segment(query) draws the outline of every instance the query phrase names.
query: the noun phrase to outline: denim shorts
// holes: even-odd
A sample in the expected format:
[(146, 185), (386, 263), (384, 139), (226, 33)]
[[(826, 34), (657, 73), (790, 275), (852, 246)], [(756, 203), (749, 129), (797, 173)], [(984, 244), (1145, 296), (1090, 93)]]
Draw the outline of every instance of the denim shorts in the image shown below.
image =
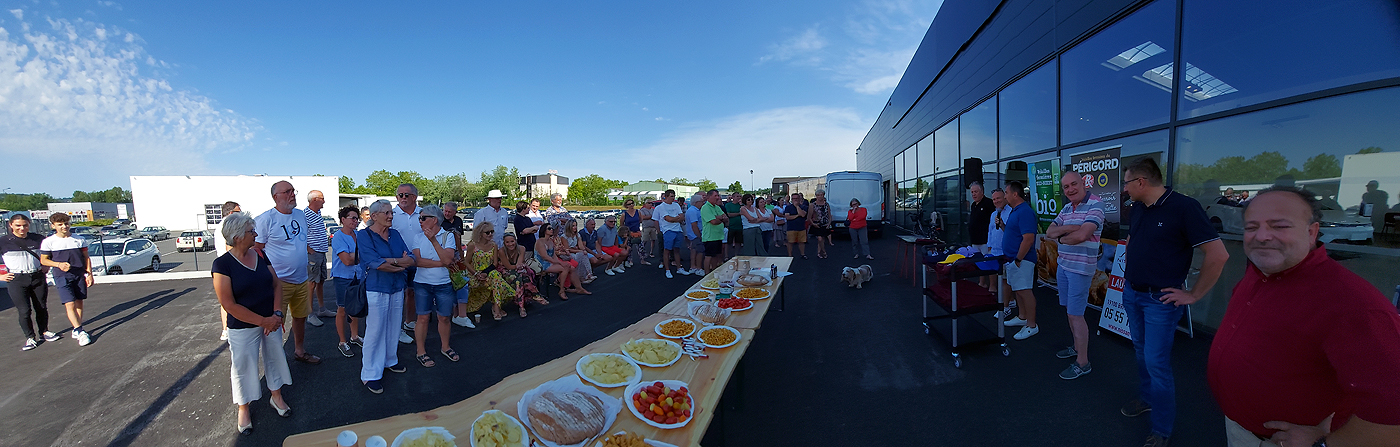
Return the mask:
[(465, 287), (465, 286), (460, 289), (455, 291), (456, 301), (459, 304), (464, 304), (469, 302), (470, 295), (469, 291), (471, 287)]
[(1091, 276), (1068, 271), (1063, 268), (1059, 268), (1057, 274), (1057, 285), (1060, 304), (1066, 307), (1068, 315), (1077, 316), (1083, 316), (1086, 308), (1091, 279)]
[(676, 249), (679, 242), (683, 241), (683, 236), (681, 232), (677, 231), (667, 231), (663, 233), (663, 248), (666, 250), (672, 250)]
[(335, 289), (335, 302), (338, 307), (345, 307), (345, 305), (348, 301), (346, 295), (347, 290), (350, 284), (353, 279), (347, 278), (333, 277), (332, 279)]
[(415, 293), (416, 314), (420, 316), (427, 315), (435, 311), (439, 317), (451, 317), (452, 309), (456, 302), (456, 292), (452, 288), (451, 283), (439, 285), (431, 285), (414, 282), (413, 286)]

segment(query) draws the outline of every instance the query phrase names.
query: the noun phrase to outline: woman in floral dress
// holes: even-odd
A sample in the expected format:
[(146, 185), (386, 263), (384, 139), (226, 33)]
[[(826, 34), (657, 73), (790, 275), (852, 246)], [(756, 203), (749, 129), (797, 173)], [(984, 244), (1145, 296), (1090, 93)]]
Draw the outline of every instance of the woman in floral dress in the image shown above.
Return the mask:
[(520, 317), (524, 319), (527, 315), (525, 307), (525, 300), (529, 299), (541, 305), (548, 305), (548, 301), (541, 297), (535, 284), (535, 272), (526, 266), (527, 259), (524, 247), (519, 245), (514, 234), (506, 234), (503, 238), (503, 246), (495, 251), (494, 263), (503, 280), (515, 291), (512, 295), (498, 294), (493, 307), (493, 315), (505, 315), (502, 306), (508, 301), (512, 302), (518, 306)]
[[(490, 222), (481, 222), (474, 228), (468, 256), (469, 263), (463, 275), (467, 280), (467, 287), (469, 287), (469, 299), (467, 305), (468, 312), (475, 312), (488, 302), (498, 302), (501, 296), (514, 296), (514, 290), (502, 277), (494, 262), (496, 247), (493, 241), (494, 227)], [(493, 319), (500, 320), (506, 314), (496, 306), (493, 310)]]

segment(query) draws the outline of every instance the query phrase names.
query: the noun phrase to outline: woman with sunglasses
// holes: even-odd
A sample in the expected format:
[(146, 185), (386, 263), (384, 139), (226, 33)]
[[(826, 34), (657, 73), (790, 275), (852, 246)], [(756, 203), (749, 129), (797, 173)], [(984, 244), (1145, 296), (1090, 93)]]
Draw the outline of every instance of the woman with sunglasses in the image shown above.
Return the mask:
[[(535, 256), (542, 266), (542, 273), (555, 273), (558, 278), (559, 297), (563, 300), (568, 300), (566, 292), (590, 295), (592, 293), (583, 289), (580, 281), (579, 272), (561, 257), (566, 256), (565, 251), (566, 244), (557, 235), (555, 227), (547, 223), (541, 227), (541, 237), (536, 243)], [(568, 279), (572, 279), (575, 288), (566, 289)]]
[[(355, 356), (349, 344), (363, 347), (364, 342), (359, 335), (359, 318), (348, 317), (344, 307), (347, 302), (346, 296), (350, 283), (357, 278), (364, 278), (365, 272), (358, 262), (356, 250), (355, 229), (360, 223), (360, 212), (352, 205), (341, 208), (338, 212), (341, 229), (331, 237), (332, 259), (331, 277), (334, 286), (337, 308), (334, 324), (339, 338), (338, 349), (343, 356), (349, 358)], [(346, 323), (347, 317), (350, 324), (350, 336), (348, 341), (346, 335)]]
[(497, 294), (493, 307), (493, 316), (506, 314), (501, 308), (508, 300), (519, 306), (519, 314), (522, 319), (528, 316), (525, 307), (525, 300), (529, 299), (541, 305), (550, 304), (547, 300), (541, 297), (535, 283), (536, 275), (527, 265), (528, 253), (519, 243), (515, 235), (507, 232), (503, 237), (503, 245), (495, 250), (494, 263), (500, 276), (514, 293)]
[[(473, 229), (473, 236), (465, 255), (469, 262), (466, 269), (463, 273), (466, 279), (470, 297), (468, 302), (464, 304), (466, 312), (475, 312), (488, 302), (497, 303), (504, 296), (514, 296), (514, 291), (502, 278), (494, 263), (497, 248), (493, 240), (496, 230), (493, 224), (483, 221)], [(493, 308), (493, 319), (499, 321), (506, 315), (496, 304)]]

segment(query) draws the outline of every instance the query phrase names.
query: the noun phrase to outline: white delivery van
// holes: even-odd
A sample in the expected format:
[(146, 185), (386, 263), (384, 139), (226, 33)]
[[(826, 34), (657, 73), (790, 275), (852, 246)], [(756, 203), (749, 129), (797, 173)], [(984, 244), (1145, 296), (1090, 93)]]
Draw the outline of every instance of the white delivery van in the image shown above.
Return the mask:
[(861, 207), (867, 210), (868, 228), (872, 238), (881, 234), (885, 218), (885, 206), (883, 202), (882, 177), (880, 173), (857, 171), (840, 171), (827, 174), (824, 187), (833, 218), (833, 228), (842, 234), (847, 226), (847, 216), (850, 209), (850, 202), (852, 198), (859, 200)]

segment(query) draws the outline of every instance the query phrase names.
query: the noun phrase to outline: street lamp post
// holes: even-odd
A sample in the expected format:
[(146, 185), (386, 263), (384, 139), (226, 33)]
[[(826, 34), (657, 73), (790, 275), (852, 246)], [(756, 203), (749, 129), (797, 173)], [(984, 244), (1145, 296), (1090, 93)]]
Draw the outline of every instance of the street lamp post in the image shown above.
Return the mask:
[(750, 171), (751, 177), (751, 181), (749, 186), (751, 191), (752, 190), (757, 191), (753, 176), (755, 171), (751, 169)]

